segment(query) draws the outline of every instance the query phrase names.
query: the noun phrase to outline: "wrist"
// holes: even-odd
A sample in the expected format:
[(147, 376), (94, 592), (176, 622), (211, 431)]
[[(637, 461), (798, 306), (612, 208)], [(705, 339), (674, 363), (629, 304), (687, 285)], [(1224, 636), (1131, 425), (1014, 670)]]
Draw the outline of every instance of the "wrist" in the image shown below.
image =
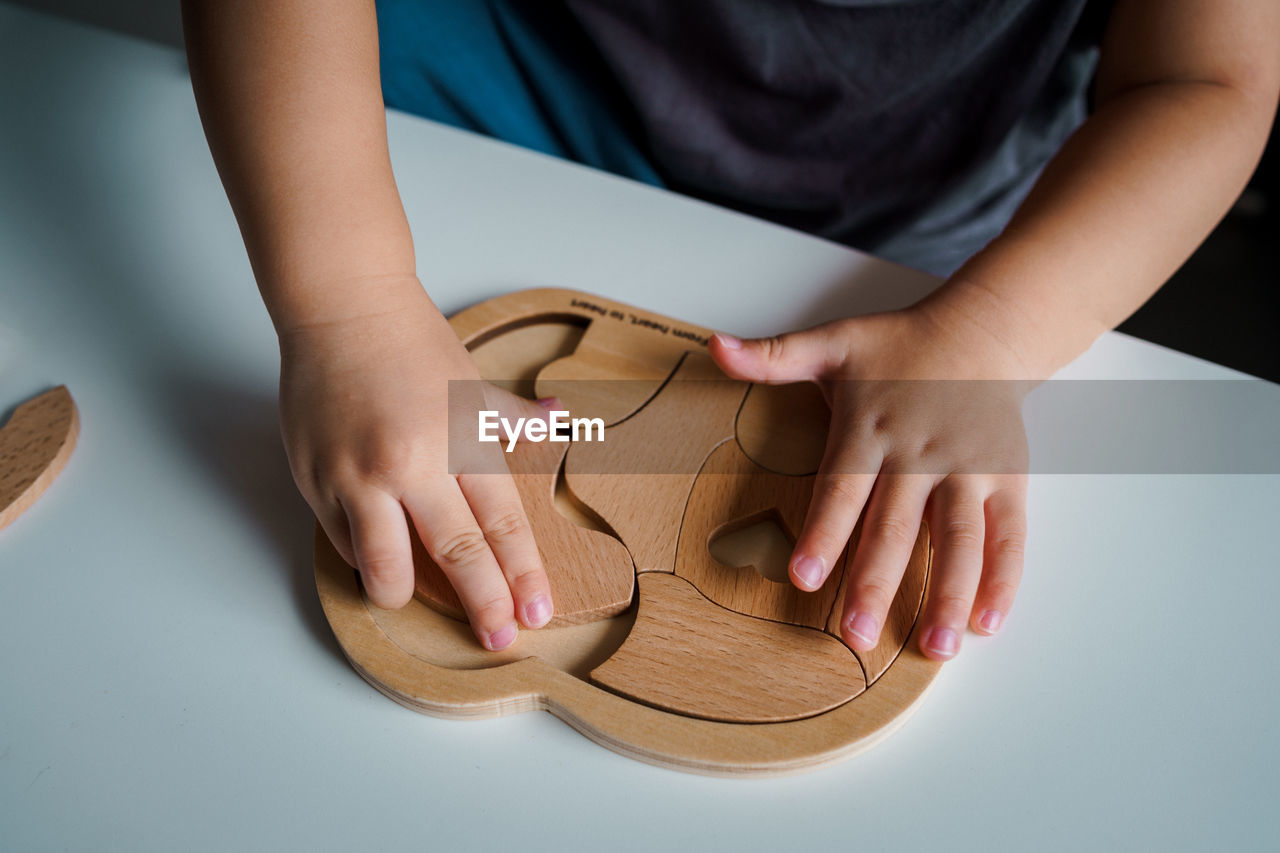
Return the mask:
[(272, 227), (243, 228), (246, 246), (262, 296), (278, 332), (343, 319), (363, 311), (366, 306), (390, 299), (422, 299), (422, 288), (417, 279), (413, 240), (397, 202), (393, 211), (388, 201), (374, 206), (368, 201), (340, 204), (341, 215), (299, 215), (289, 210), (272, 217)]
[[(983, 378), (1005, 378), (1036, 381), (1045, 380), (1074, 357), (1080, 349), (1064, 345), (1061, 326), (1066, 324), (1063, 319), (1035, 305), (1027, 305), (1002, 288), (993, 286), (979, 277), (968, 276), (963, 269), (940, 288), (913, 307), (939, 335), (963, 337), (966, 346), (985, 358), (986, 371), (997, 375)], [(1097, 337), (1104, 329), (1099, 329), (1088, 338)]]
[(410, 272), (371, 272), (366, 274), (318, 278), (308, 281), (262, 287), (263, 297), (280, 340), (332, 327), (339, 327), (375, 318), (381, 315), (397, 315), (435, 309), (416, 275)]

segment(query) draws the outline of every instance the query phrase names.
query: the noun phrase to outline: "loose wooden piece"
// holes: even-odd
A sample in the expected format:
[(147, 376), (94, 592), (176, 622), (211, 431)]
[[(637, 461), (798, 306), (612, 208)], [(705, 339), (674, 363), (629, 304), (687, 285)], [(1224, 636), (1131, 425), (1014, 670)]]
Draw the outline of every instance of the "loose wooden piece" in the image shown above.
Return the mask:
[(711, 603), (682, 578), (655, 571), (639, 576), (639, 611), (634, 628), (614, 655), (590, 673), (592, 680), (632, 699), (690, 716), (735, 723), (779, 722), (813, 716), (849, 701), (866, 687), (860, 665), (846, 647), (821, 631), (749, 618)]
[[(532, 530), (550, 585), (555, 614), (548, 627), (575, 625), (618, 614), (631, 604), (635, 575), (631, 556), (622, 543), (610, 535), (574, 524), (554, 507), (554, 494), (560, 461), (569, 444), (520, 442), (506, 458)], [(438, 565), (432, 560), (416, 535), (412, 536), (415, 571), (415, 596), (457, 620), (466, 618), (457, 594)]]
[(78, 436), (79, 420), (76, 406), (66, 386), (60, 386), (20, 405), (0, 431), (0, 529), (4, 528), (34, 503), (64, 468), (74, 448)]
[(725, 378), (707, 355), (689, 352), (665, 387), (638, 414), (607, 430), (604, 443), (573, 445), (566, 459), (566, 483), (573, 497), (592, 509), (617, 533), (631, 554), (638, 572), (674, 570), (676, 546), (687, 497), (703, 461), (716, 446), (732, 438), (735, 415), (748, 385)]
[(692, 487), (680, 529), (674, 574), (687, 580), (711, 601), (740, 614), (823, 630), (826, 626), (839, 590), (844, 564), (843, 554), (822, 588), (808, 593), (789, 582), (781, 583), (766, 579), (754, 566), (728, 566), (713, 557), (708, 547), (712, 539), (726, 529), (741, 528), (764, 518), (774, 518), (793, 542), (801, 530), (812, 492), (814, 477), (782, 475), (766, 470), (747, 458), (736, 441), (727, 441), (712, 451)]

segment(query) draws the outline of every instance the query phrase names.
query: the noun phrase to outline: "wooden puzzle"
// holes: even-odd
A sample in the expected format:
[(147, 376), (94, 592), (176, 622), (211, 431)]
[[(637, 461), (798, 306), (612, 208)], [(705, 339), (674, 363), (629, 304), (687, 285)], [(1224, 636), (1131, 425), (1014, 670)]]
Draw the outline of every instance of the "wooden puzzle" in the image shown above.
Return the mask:
[(382, 611), (366, 602), (356, 571), (344, 562), (317, 526), (315, 568), (322, 606), (344, 652), (358, 673), (387, 696), (416, 711), (448, 717), (484, 717), (545, 708), (609, 749), (652, 763), (716, 776), (791, 773), (846, 758), (876, 743), (906, 721), (939, 670), (914, 647), (912, 634), (925, 592), (931, 553), (923, 527), (877, 648), (857, 654), (839, 639), (846, 552), (822, 589), (804, 593), (786, 579), (785, 561), (803, 523), (826, 436), (828, 410), (813, 385), (756, 386), (725, 378), (705, 351), (711, 331), (588, 294), (545, 288), (508, 294), (466, 309), (449, 321), (488, 380), (528, 397), (557, 396), (572, 414), (599, 417), (608, 425), (603, 442), (519, 443), (507, 457), (551, 582), (557, 615), (546, 628), (522, 631), (512, 647), (496, 653), (482, 650), (466, 624), (459, 600), (420, 544), (415, 542), (416, 599), (400, 611)]
[(21, 404), (0, 431), (0, 529), (4, 528), (31, 506), (61, 472), (73, 451), (78, 436), (79, 422), (76, 406), (67, 388), (62, 385)]

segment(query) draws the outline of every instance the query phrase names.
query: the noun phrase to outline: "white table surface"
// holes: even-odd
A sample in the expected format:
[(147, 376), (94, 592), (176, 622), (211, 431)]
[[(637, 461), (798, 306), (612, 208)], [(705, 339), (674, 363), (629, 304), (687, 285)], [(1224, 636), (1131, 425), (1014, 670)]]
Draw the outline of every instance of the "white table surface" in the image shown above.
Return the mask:
[[(81, 407), (82, 439), (64, 474), (35, 506), (0, 535), (0, 849), (547, 849), (569, 841), (611, 850), (696, 845), (740, 849), (1263, 849), (1280, 837), (1280, 692), (1275, 661), (1280, 584), (1274, 540), (1280, 489), (1277, 476), (1033, 476), (1026, 579), (1006, 631), (991, 641), (970, 637), (917, 714), (890, 740), (845, 764), (791, 778), (749, 781), (702, 778), (648, 766), (600, 748), (545, 712), (471, 723), (421, 717), (381, 697), (346, 665), (324, 621), (312, 582), (310, 514), (292, 486), (276, 431), (274, 339), (203, 138), (180, 53), (0, 5), (0, 413), (52, 385), (67, 383)], [(402, 115), (389, 117), (394, 162), (429, 289), (446, 312), (507, 290), (545, 285), (579, 288), (741, 334), (772, 332), (847, 313), (909, 303), (934, 284), (931, 279), (803, 235)], [(1230, 371), (1113, 333), (1065, 371), (1074, 377), (1226, 378)]]

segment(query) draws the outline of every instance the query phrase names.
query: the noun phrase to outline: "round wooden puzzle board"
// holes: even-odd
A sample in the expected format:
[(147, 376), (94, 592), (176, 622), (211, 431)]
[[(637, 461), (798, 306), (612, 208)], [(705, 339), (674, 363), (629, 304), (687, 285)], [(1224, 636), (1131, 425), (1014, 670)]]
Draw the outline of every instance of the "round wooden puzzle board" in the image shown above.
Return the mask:
[[(713, 512), (723, 504), (713, 482), (718, 475), (738, 512), (753, 506), (736, 484), (751, 482), (766, 498), (779, 490), (804, 495), (773, 515), (790, 536), (808, 501), (795, 481), (814, 468), (824, 439), (795, 429), (809, 392), (778, 385), (764, 393), (707, 374), (706, 342), (710, 331), (584, 293), (545, 288), (504, 295), (460, 312), (450, 322), (487, 377), (522, 395), (573, 397), (575, 388), (592, 387), (593, 399), (566, 403), (601, 413), (610, 424), (610, 440), (641, 442), (651, 429), (637, 413), (667, 403), (700, 412), (700, 401), (714, 398), (733, 410), (727, 426), (707, 427), (702, 457), (729, 458), (724, 473), (693, 467), (686, 476), (600, 478), (602, 492), (587, 475), (568, 482), (582, 493), (566, 501), (560, 482), (551, 512), (536, 515), (522, 490), (556, 595), (557, 613), (571, 577), (558, 585), (539, 524), (569, 526), (579, 535), (620, 538), (634, 557), (634, 595), (606, 607), (619, 593), (599, 591), (601, 607), (585, 601), (581, 617), (522, 632), (513, 647), (496, 653), (483, 650), (457, 612), (424, 550), (417, 550), (418, 595), (401, 611), (383, 611), (367, 603), (356, 573), (316, 528), (315, 574), (323, 610), (353, 668), (381, 692), (413, 711), (469, 719), (546, 709), (597, 743), (639, 760), (691, 772), (728, 776), (789, 774), (847, 758), (877, 743), (904, 723), (940, 669), (911, 642), (932, 556), (923, 527), (879, 648), (858, 656), (838, 641), (837, 621), (843, 592), (839, 570), (822, 590), (809, 594), (765, 578), (751, 566), (727, 566), (708, 554), (702, 540), (675, 543), (690, 507), (635, 501), (655, 516), (632, 521), (608, 500), (615, 479), (645, 490), (663, 478), (682, 502), (696, 485)], [(551, 505), (551, 479), (536, 481)], [(702, 518), (697, 535), (720, 528)], [(681, 435), (697, 446), (695, 423)]]

